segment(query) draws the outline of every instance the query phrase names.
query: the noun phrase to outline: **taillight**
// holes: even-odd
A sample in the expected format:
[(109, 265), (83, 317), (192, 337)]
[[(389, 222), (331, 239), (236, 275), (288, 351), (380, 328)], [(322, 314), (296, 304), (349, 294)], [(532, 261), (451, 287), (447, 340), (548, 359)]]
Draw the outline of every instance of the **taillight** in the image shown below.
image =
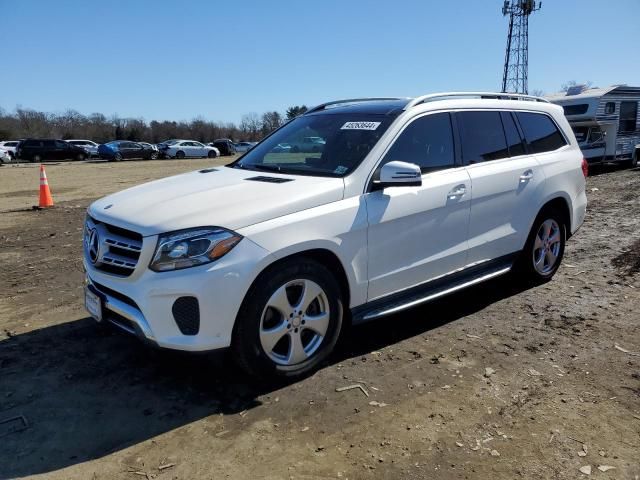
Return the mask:
[(582, 160), (582, 171), (585, 178), (589, 177), (588, 176), (588, 163), (586, 159), (584, 157)]

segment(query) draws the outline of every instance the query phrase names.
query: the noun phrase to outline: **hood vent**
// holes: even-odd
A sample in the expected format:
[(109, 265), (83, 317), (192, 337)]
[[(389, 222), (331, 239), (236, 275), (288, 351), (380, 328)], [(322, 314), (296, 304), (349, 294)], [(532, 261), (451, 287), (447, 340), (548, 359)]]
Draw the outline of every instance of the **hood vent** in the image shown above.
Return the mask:
[(275, 177), (261, 176), (258, 176), (254, 177), (246, 178), (245, 180), (262, 182), (271, 183), (283, 183), (291, 181), (294, 179)]
[(205, 169), (199, 170), (199, 173), (208, 173), (217, 171), (217, 169), (213, 168), (207, 168)]

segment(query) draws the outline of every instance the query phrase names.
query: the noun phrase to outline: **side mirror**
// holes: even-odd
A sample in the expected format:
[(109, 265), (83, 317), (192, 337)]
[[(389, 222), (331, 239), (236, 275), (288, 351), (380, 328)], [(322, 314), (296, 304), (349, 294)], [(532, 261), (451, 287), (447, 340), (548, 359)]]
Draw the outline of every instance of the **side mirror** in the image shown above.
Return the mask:
[(420, 167), (418, 165), (411, 163), (399, 161), (392, 161), (382, 166), (380, 173), (380, 178), (378, 182), (376, 182), (379, 187), (383, 188), (395, 186), (422, 186), (422, 176)]

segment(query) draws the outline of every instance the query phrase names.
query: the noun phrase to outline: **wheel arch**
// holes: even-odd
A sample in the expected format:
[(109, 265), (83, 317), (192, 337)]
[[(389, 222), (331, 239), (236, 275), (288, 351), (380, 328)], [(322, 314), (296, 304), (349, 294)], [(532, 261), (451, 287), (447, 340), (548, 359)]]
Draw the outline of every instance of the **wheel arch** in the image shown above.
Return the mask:
[(558, 210), (563, 215), (563, 219), (567, 228), (566, 235), (567, 235), (567, 239), (571, 237), (572, 233), (572, 217), (570, 205), (570, 200), (562, 195), (559, 195), (547, 200), (539, 209), (536, 218), (542, 212), (547, 209), (552, 208)]

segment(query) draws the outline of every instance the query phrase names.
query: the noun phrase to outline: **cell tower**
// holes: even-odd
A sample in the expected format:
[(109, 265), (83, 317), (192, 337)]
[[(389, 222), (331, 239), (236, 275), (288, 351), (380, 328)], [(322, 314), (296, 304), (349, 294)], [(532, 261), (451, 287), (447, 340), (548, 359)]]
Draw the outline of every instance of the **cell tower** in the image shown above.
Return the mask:
[(532, 0), (505, 0), (502, 10), (503, 16), (509, 16), (509, 26), (502, 85), (502, 92), (519, 93), (528, 94), (528, 21), (530, 14), (540, 9), (543, 3)]

